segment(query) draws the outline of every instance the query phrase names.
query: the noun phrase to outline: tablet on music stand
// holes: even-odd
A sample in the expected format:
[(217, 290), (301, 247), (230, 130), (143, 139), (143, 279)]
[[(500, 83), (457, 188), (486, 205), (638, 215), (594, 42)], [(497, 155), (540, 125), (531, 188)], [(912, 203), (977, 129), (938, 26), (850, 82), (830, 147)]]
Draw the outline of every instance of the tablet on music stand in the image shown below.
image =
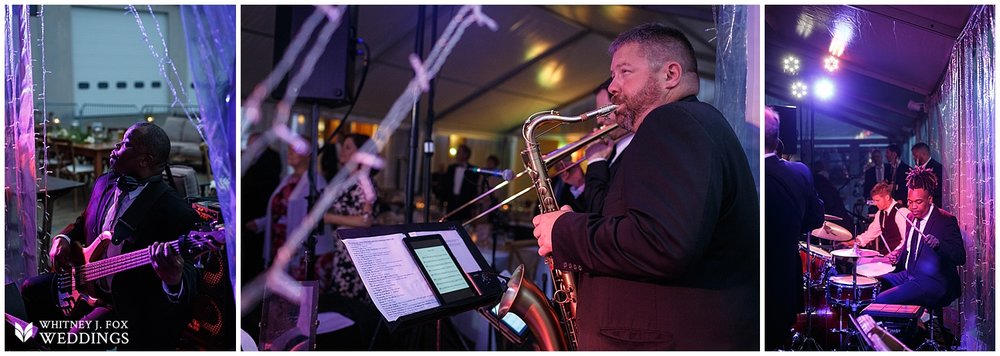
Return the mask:
[(414, 224), (338, 230), (337, 234), (343, 241), (373, 302), (391, 331), (401, 326), (431, 321), (497, 303), (506, 287), (472, 242), (466, 231), (456, 222)]

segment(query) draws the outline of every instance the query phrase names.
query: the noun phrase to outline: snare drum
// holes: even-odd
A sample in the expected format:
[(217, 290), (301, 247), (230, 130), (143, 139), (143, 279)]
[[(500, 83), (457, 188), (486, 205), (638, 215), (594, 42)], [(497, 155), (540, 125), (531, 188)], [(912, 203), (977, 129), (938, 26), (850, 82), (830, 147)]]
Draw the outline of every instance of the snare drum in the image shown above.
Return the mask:
[[(829, 278), (826, 285), (827, 299), (831, 305), (835, 305), (845, 307), (850, 307), (854, 296), (853, 276), (849, 275), (836, 275)], [(866, 277), (858, 275), (857, 278), (858, 297), (855, 303), (858, 307), (873, 303), (880, 290), (880, 282), (874, 278)]]
[(859, 264), (857, 268), (857, 274), (860, 276), (872, 277), (872, 278), (880, 276), (887, 274), (891, 272), (895, 269), (895, 266), (884, 262), (872, 262), (870, 263)]
[(831, 254), (825, 250), (815, 245), (810, 245), (805, 242), (799, 242), (799, 247), (800, 259), (802, 263), (802, 270), (804, 281), (811, 287), (821, 286), (825, 280), (826, 272), (830, 265), (832, 258)]
[[(847, 248), (849, 249), (839, 249), (831, 252), (833, 265), (836, 269), (836, 274), (851, 274), (857, 259), (853, 249)], [(865, 258), (871, 258), (879, 255), (877, 251), (866, 249), (859, 249), (857, 254)]]

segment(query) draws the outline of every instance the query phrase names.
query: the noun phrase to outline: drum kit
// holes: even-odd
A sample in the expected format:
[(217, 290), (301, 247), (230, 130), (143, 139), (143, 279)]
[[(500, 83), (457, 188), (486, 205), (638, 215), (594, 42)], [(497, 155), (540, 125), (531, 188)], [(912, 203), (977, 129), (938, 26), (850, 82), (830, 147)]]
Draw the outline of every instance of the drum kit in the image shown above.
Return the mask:
[(833, 314), (837, 311), (837, 327), (831, 327), (830, 332), (840, 334), (840, 344), (842, 348), (850, 347), (847, 343), (856, 332), (845, 326), (845, 312), (855, 316), (865, 306), (874, 302), (880, 291), (880, 283), (876, 277), (892, 272), (895, 267), (876, 251), (858, 248), (858, 244), (854, 244), (852, 248), (826, 250), (820, 243), (812, 244), (813, 237), (831, 244), (844, 243), (854, 240), (854, 236), (849, 230), (833, 222), (843, 220), (833, 215), (826, 215), (822, 226), (810, 232), (806, 241), (799, 243), (800, 256), (802, 263), (806, 305), (806, 313), (805, 338), (795, 342), (803, 347), (813, 346), (816, 350), (820, 349), (818, 342), (812, 338), (812, 313), (820, 314), (818, 308), (812, 301), (814, 291), (825, 294), (825, 301)]

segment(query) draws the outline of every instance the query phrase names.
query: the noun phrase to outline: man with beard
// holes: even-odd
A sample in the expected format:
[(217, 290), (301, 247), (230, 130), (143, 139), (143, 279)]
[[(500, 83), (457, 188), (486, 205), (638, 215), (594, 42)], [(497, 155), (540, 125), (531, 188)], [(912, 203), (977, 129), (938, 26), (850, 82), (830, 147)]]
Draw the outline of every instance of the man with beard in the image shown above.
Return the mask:
[[(124, 271), (93, 283), (101, 302), (90, 305), (81, 300), (68, 318), (56, 307), (54, 274), (43, 274), (25, 281), (22, 292), (30, 320), (93, 320), (104, 326), (106, 321), (120, 321), (123, 328), (105, 330), (127, 334), (120, 344), (86, 345), (124, 350), (174, 350), (178, 342), (181, 330), (191, 318), (191, 302), (196, 294), (198, 273), (190, 263), (186, 263), (168, 243), (191, 231), (198, 220), (197, 214), (161, 177), (169, 158), (170, 142), (165, 132), (156, 125), (143, 122), (130, 126), (109, 158), (111, 172), (96, 179), (88, 207), (76, 220), (53, 239), (49, 254), (53, 270), (61, 272), (79, 264), (83, 258), (80, 245), (92, 243), (99, 239), (110, 239), (106, 252), (91, 259), (112, 257), (145, 249), (151, 258), (151, 264)], [(87, 329), (74, 331), (89, 333), (97, 330)]]
[(658, 24), (646, 24), (620, 34), (610, 45), (612, 81), (609, 91), (619, 106), (614, 121), (635, 135), (628, 149), (618, 158), (601, 213), (577, 213), (565, 208), (533, 218), (540, 255), (552, 254), (556, 268), (578, 273), (577, 335), (580, 350), (636, 349), (655, 350), (759, 350), (759, 229), (757, 193), (746, 156), (732, 128), (718, 110), (698, 100), (699, 82), (693, 47), (681, 32)]

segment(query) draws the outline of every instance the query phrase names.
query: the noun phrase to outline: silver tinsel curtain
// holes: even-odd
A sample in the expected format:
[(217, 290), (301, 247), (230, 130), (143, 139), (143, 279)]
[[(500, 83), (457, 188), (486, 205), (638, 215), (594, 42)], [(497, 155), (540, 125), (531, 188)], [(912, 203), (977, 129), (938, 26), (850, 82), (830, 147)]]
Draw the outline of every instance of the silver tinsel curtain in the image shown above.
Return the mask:
[(35, 153), (33, 87), (32, 66), (29, 5), (7, 5), (5, 13), (5, 41), (6, 45), (5, 60), (5, 93), (6, 97), (4, 118), (5, 136), (5, 268), (5, 282), (19, 282), (28, 277), (36, 276), (38, 268), (36, 213), (37, 197)]
[(715, 7), (715, 18), (717, 32), (716, 49), (715, 107), (720, 110), (729, 121), (741, 143), (746, 154), (754, 177), (756, 188), (760, 186), (760, 175), (759, 160), (760, 152), (759, 106), (760, 98), (759, 89), (760, 77), (758, 72), (760, 40), (757, 25), (760, 21), (759, 6), (723, 5)]
[(963, 231), (967, 255), (966, 264), (961, 268), (962, 292), (958, 307), (961, 317), (961, 348), (968, 350), (995, 350), (995, 303), (994, 282), (995, 262), (994, 255), (996, 222), (994, 213), (995, 115), (996, 103), (994, 73), (994, 6), (978, 6), (956, 42), (942, 85), (929, 101), (928, 121), (918, 130), (917, 141), (929, 143), (935, 151), (940, 152), (941, 162), (944, 166), (943, 192), (946, 204), (945, 208), (956, 216)]
[(188, 56), (201, 116), (199, 129), (209, 148), (209, 156), (216, 188), (226, 227), (226, 248), (230, 280), (235, 286), (236, 262), (236, 217), (235, 180), (232, 174), (235, 170), (236, 154), (236, 131), (235, 58), (236, 54), (235, 39), (235, 6), (183, 5), (181, 10), (188, 48)]

